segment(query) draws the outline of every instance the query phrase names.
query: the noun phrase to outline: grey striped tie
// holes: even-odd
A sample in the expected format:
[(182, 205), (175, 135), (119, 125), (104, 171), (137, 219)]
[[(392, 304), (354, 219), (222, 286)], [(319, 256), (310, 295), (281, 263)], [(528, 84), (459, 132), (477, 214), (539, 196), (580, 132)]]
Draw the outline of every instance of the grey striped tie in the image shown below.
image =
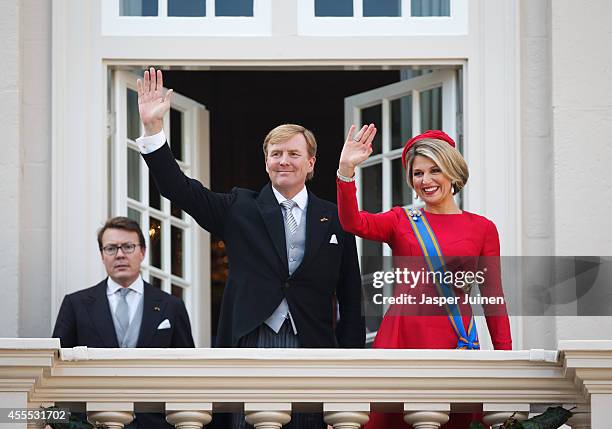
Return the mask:
[(297, 221), (296, 220), (292, 213), (292, 208), (298, 204), (292, 200), (284, 200), (281, 204), (284, 210), (284, 216), (285, 222), (291, 234), (295, 233), (298, 227)]
[(131, 291), (131, 289), (122, 287), (117, 292), (119, 295), (119, 299), (115, 310), (115, 314), (116, 318), (119, 323), (122, 332), (118, 333), (119, 344), (123, 343), (126, 334), (129, 326), (129, 307), (126, 298), (127, 294)]

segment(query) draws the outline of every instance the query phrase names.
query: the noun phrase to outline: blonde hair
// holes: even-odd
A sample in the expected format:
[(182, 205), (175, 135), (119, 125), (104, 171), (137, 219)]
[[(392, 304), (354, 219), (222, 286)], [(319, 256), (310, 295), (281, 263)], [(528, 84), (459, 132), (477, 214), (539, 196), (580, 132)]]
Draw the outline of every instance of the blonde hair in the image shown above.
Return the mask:
[(449, 178), (452, 184), (453, 195), (461, 191), (467, 182), (469, 175), (468, 167), (462, 155), (446, 141), (438, 139), (422, 139), (415, 143), (406, 154), (407, 164), (406, 162), (407, 183), (414, 189), (413, 183), (413, 165), (415, 157), (418, 155), (426, 157), (432, 160), (441, 170), (444, 175)]
[[(316, 156), (317, 149), (317, 145), (315, 137), (311, 131), (300, 125), (294, 124), (283, 124), (272, 129), (265, 138), (263, 144), (263, 150), (265, 159), (267, 159), (267, 152), (268, 146), (285, 142), (296, 135), (300, 134), (305, 138), (307, 145), (308, 156), (311, 158)], [(306, 180), (310, 180), (314, 175), (314, 170), (307, 174)]]

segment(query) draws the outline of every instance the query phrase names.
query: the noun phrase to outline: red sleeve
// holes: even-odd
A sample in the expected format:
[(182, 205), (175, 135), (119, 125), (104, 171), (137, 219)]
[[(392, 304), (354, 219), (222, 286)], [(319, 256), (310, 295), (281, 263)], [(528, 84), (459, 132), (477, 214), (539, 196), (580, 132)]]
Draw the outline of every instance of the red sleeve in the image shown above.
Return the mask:
[(373, 214), (363, 211), (359, 211), (356, 196), (356, 188), (354, 182), (346, 182), (336, 179), (337, 187), (337, 202), (340, 222), (344, 230), (355, 235), (370, 240), (390, 243), (396, 222), (396, 215), (391, 211), (377, 214)]
[[(479, 266), (480, 271), (486, 267), (486, 280), (484, 285), (480, 287), (481, 296), (494, 297), (504, 297), (501, 278), (500, 253), (499, 235), (495, 226), (492, 222), (487, 220), (483, 246)], [(505, 304), (490, 304), (484, 306), (485, 316), (490, 335), (495, 349), (508, 350), (512, 350), (512, 341), (509, 320)]]

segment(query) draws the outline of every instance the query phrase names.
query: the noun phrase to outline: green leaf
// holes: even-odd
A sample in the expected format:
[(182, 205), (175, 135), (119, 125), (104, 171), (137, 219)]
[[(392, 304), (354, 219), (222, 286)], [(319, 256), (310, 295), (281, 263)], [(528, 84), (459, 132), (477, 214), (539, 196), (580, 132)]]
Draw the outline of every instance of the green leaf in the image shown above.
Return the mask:
[(486, 429), (481, 422), (478, 422), (474, 421), (470, 423), (469, 429)]
[(535, 429), (557, 429), (565, 423), (572, 416), (571, 412), (561, 407), (557, 406), (558, 407), (549, 407), (543, 414), (539, 415), (527, 420), (526, 422), (530, 422), (537, 425), (531, 427), (523, 425), (525, 429), (532, 429), (532, 427)]

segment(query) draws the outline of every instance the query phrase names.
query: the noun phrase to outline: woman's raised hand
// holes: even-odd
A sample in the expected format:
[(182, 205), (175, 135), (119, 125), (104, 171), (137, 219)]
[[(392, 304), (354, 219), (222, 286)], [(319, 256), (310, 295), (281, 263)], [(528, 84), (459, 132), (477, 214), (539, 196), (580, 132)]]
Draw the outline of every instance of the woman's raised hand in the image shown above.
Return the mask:
[(355, 125), (351, 126), (342, 150), (339, 163), (339, 171), (342, 176), (351, 177), (354, 175), (354, 169), (368, 158), (372, 152), (372, 142), (376, 134), (377, 130), (373, 123), (369, 125), (364, 125), (358, 133), (354, 135), (355, 131)]

